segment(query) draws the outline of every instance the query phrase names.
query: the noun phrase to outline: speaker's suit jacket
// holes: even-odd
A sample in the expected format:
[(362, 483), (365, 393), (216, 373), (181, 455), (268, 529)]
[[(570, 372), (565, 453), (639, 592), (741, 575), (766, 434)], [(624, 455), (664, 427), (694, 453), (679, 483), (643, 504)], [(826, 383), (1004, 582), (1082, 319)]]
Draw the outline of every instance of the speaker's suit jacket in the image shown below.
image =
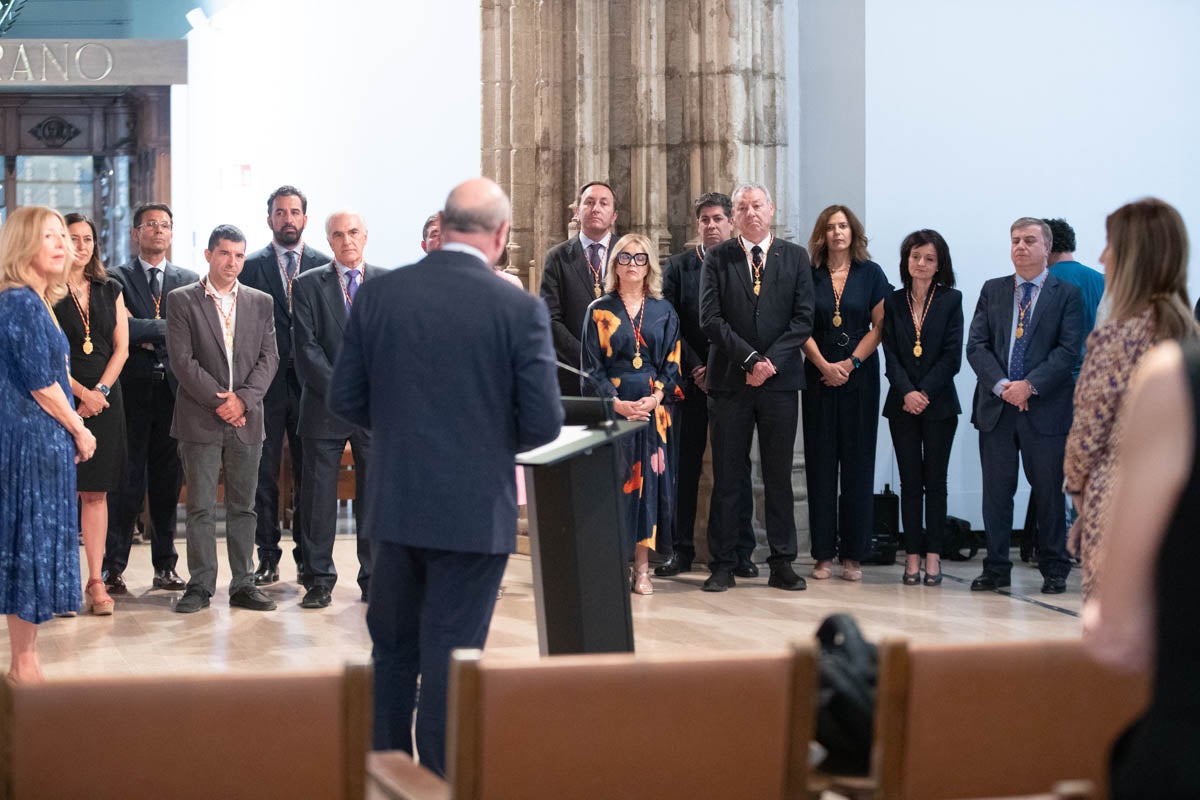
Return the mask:
[[(298, 430), (301, 436), (328, 439), (346, 439), (356, 431), (355, 426), (336, 416), (328, 409), (327, 402), (334, 366), (343, 343), (347, 320), (342, 284), (331, 261), (316, 269), (310, 270), (293, 281), (293, 314), (292, 335), (296, 368), (302, 387)], [(384, 272), (383, 268), (363, 263), (362, 284), (375, 280)]]
[[(139, 259), (135, 257), (128, 263), (109, 269), (109, 274), (122, 285), (125, 306), (133, 316), (129, 320), (129, 357), (122, 371), (122, 380), (151, 380), (155, 365), (160, 362), (165, 366), (168, 383), (174, 393), (178, 385), (172, 370), (167, 345), (167, 324), (169, 305), (169, 294), (175, 289), (198, 282), (199, 274), (165, 260), (161, 283), (160, 319), (155, 319), (155, 308), (149, 285)], [(142, 347), (143, 343), (152, 345), (153, 352)]]
[[(555, 353), (558, 360), (581, 369), (581, 337), (588, 306), (596, 299), (593, 277), (580, 236), (576, 235), (552, 247), (546, 254), (540, 292), (549, 312)], [(579, 376), (559, 369), (558, 378), (562, 395), (574, 396), (579, 394)], [(609, 249), (619, 239), (614, 232), (609, 239)]]
[(735, 391), (745, 386), (746, 374), (753, 365), (746, 360), (755, 352), (773, 363), (778, 373), (761, 385), (765, 390), (794, 391), (805, 388), (802, 345), (812, 334), (814, 299), (811, 263), (805, 248), (775, 237), (764, 259), (761, 295), (755, 296), (749, 267), (739, 239), (733, 238), (711, 249), (705, 255), (700, 286), (700, 319), (703, 330), (711, 343), (708, 355), (707, 377), (711, 391)]
[[(287, 290), (273, 245), (269, 244), (247, 257), (239, 280), (243, 285), (268, 293), (273, 299), (277, 346), (281, 368), (277, 372), (271, 388), (282, 386), (286, 378), (286, 367), (292, 357), (292, 335), (293, 313), (289, 305)], [(302, 250), (297, 276), (317, 266), (329, 263), (330, 257), (305, 244)]]
[(496, 277), (482, 261), (466, 253), (438, 250), (411, 266), (390, 271), (360, 288), (346, 331), (342, 350), (335, 366), (328, 402), (332, 412), (372, 432), (373, 464), (368, 477), (367, 531), (370, 537), (412, 547), (494, 554), (513, 552), (517, 509), (513, 471), (515, 454), (555, 439), (565, 418), (557, 389), (548, 314), (540, 300)]
[[(1080, 289), (1051, 275), (1047, 276), (1025, 328), (1027, 341), (1025, 378), (1038, 393), (1030, 397), (1027, 418), (1034, 431), (1043, 435), (1066, 435), (1071, 427), (1074, 384), (1072, 374), (1082, 343), (1083, 313)], [(1014, 308), (1014, 277), (1010, 275), (989, 280), (983, 286), (967, 338), (966, 357), (977, 377), (971, 421), (979, 431), (988, 432), (995, 429), (1006, 402), (992, 392), (997, 382), (1008, 377), (1010, 346)]]
[[(178, 441), (207, 444), (220, 443), (229, 425), (214, 412), (225, 401), (216, 394), (229, 390), (229, 367), (224, 338), (224, 323), (212, 299), (208, 297), (203, 283), (195, 283), (172, 292), (173, 313), (168, 322), (167, 344), (179, 383), (171, 434)], [(264, 439), (263, 398), (279, 364), (271, 297), (250, 287), (239, 286), (234, 331), (232, 390), (246, 406), (246, 425), (236, 429), (238, 439), (246, 445), (260, 444)]]

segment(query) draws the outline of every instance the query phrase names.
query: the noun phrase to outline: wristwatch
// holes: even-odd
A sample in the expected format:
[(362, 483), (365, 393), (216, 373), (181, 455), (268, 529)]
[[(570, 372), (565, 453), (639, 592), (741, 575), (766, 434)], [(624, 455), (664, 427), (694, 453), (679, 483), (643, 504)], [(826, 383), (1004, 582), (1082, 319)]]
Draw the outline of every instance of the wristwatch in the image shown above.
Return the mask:
[(850, 359), (852, 363), (854, 369), (856, 370), (861, 367), (861, 360), (855, 356), (852, 355)]
[(97, 391), (107, 398), (110, 393), (110, 387), (102, 383), (98, 383), (95, 387), (95, 391)]

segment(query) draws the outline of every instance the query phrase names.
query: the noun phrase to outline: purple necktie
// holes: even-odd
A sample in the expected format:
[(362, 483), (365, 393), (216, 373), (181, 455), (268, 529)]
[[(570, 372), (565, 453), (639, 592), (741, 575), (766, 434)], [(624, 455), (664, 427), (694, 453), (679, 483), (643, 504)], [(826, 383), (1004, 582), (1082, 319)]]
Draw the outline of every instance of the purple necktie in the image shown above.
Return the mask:
[(598, 273), (602, 272), (602, 265), (600, 252), (603, 246), (601, 243), (593, 243), (588, 246), (589, 262), (593, 270)]
[(289, 280), (290, 281), (295, 279), (297, 272), (297, 257), (295, 252), (290, 250), (286, 252), (286, 273)]
[(347, 291), (350, 301), (347, 305), (347, 312), (350, 308), (350, 303), (353, 302), (359, 287), (359, 269), (350, 269), (347, 273), (347, 280), (348, 286)]

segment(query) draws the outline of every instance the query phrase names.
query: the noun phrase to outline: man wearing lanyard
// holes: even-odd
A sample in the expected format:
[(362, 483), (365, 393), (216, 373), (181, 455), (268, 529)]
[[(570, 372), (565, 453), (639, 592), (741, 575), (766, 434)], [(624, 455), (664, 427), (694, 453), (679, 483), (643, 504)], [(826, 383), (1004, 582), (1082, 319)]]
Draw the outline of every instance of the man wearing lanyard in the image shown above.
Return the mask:
[(357, 579), (361, 599), (366, 601), (371, 569), (371, 551), (362, 526), (371, 432), (333, 415), (326, 406), (334, 364), (342, 347), (346, 323), (361, 283), (381, 276), (383, 269), (365, 263), (362, 253), (367, 241), (367, 227), (360, 213), (339, 210), (326, 220), (326, 234), (335, 259), (330, 263), (302, 275), (293, 285), (295, 363), (301, 382), (301, 398), (298, 428), (305, 452), (302, 479), (302, 542), (308, 570), (301, 607), (318, 609), (329, 606), (337, 575), (332, 554), (336, 529), (338, 477), (346, 444), (350, 445), (355, 467), (355, 522), (359, 568)]
[(230, 605), (252, 610), (273, 610), (277, 605), (254, 583), (253, 558), (255, 527), (254, 496), (264, 435), (263, 398), (279, 365), (271, 296), (237, 282), (245, 260), (245, 235), (231, 224), (214, 228), (204, 254), (209, 264), (209, 274), (198, 283), (177, 290), (171, 294), (174, 311), (168, 322), (168, 349), (180, 384), (171, 433), (177, 439), (187, 485), (187, 527), (189, 582), (174, 610), (190, 614), (209, 606), (216, 585), (217, 569), (215, 515), (218, 481), (222, 474), (225, 494), (227, 551), (231, 572)]
[(302, 583), (306, 570), (300, 533), (303, 520), (299, 512), (302, 490), (302, 443), (297, 430), (301, 389), (292, 354), (292, 299), (294, 282), (298, 275), (329, 261), (329, 257), (304, 243), (302, 238), (307, 222), (307, 197), (295, 186), (283, 185), (268, 197), (268, 225), (272, 232), (272, 242), (246, 258), (245, 267), (239, 280), (242, 284), (267, 293), (273, 297), (274, 317), (280, 366), (264, 399), (266, 437), (264, 441), (255, 501), (257, 519), (256, 538), (259, 560), (255, 578), (256, 585), (269, 585), (279, 580), (281, 527), (279, 516), (279, 481), (284, 437), (286, 433), (293, 476), (292, 519), (293, 556)]

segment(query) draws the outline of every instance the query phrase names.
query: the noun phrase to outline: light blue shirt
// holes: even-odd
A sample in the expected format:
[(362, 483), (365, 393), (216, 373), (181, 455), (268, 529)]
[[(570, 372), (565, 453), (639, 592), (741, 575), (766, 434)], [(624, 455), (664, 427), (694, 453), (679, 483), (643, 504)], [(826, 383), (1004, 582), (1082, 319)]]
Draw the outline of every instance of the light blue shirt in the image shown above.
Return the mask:
[[(1025, 283), (1019, 276), (1015, 276), (1013, 295), (1013, 310), (1008, 353), (1005, 364), (1010, 364), (1012, 351), (1016, 341), (1016, 331), (1020, 315), (1020, 304), (1022, 292), (1021, 286)], [(1028, 329), (1044, 282), (1049, 275), (1049, 268), (1044, 268), (1042, 272), (1035, 278), (1028, 282), (1034, 285), (1029, 305), (1025, 312), (1024, 325)], [(997, 382), (993, 388), (993, 393), (997, 396), (1001, 396), (1004, 388), (1011, 382), (1006, 378)]]
[(609, 247), (611, 243), (612, 235), (611, 233), (605, 236), (602, 240), (596, 241), (590, 239), (581, 231), (579, 235), (580, 241), (584, 251), (585, 260), (587, 259), (589, 247), (594, 243), (601, 244), (600, 257), (600, 276), (602, 280), (605, 276), (609, 253)]

